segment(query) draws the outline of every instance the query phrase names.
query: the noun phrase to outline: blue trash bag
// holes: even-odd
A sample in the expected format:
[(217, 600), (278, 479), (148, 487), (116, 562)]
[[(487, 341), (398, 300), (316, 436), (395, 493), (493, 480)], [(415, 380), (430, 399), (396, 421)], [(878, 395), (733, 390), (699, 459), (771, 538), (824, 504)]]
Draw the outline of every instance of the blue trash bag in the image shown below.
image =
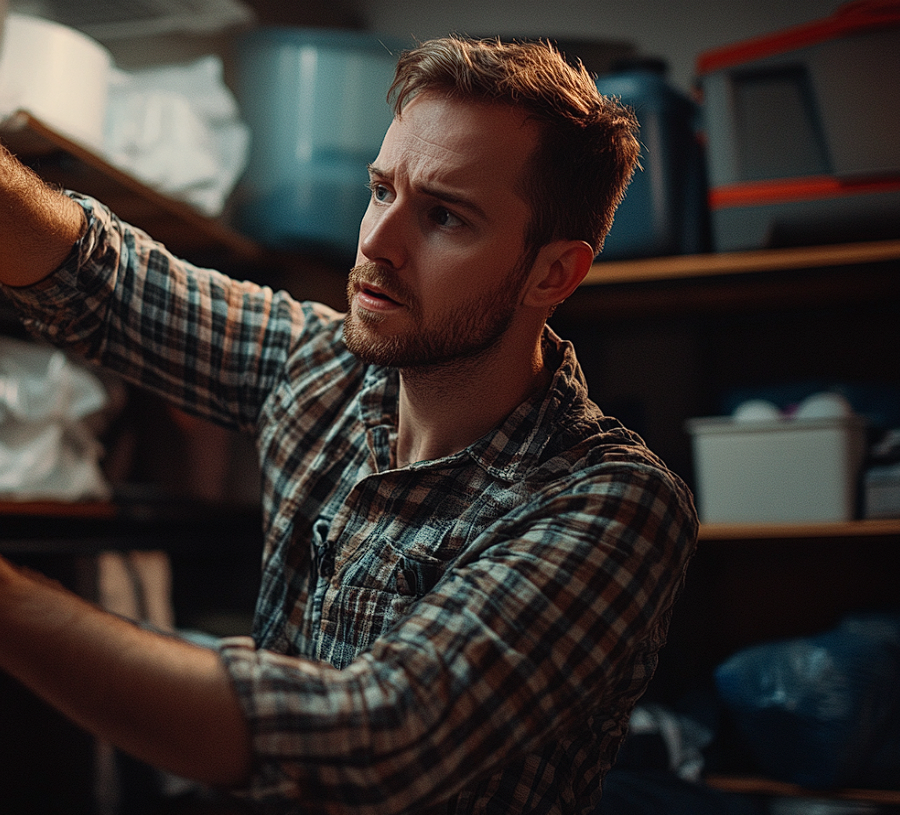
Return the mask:
[(762, 772), (776, 779), (813, 788), (900, 784), (900, 616), (870, 614), (849, 616), (836, 628), (816, 636), (764, 643), (741, 650), (715, 669), (716, 689), (735, 725), (739, 738)]

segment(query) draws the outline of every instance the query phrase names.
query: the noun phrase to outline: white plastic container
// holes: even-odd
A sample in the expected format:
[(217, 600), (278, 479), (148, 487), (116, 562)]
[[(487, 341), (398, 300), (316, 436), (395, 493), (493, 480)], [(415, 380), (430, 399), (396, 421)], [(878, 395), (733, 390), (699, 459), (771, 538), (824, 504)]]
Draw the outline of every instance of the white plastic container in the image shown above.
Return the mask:
[(692, 438), (699, 513), (703, 523), (838, 522), (852, 519), (855, 514), (858, 477), (865, 449), (865, 420), (856, 416), (839, 418), (764, 420), (738, 423), (729, 417), (696, 418), (688, 420), (687, 426)]
[(111, 55), (104, 47), (78, 31), (48, 20), (11, 12), (5, 20), (0, 48), (0, 121), (20, 110), (25, 110), (60, 132), (96, 150), (102, 149), (111, 63)]

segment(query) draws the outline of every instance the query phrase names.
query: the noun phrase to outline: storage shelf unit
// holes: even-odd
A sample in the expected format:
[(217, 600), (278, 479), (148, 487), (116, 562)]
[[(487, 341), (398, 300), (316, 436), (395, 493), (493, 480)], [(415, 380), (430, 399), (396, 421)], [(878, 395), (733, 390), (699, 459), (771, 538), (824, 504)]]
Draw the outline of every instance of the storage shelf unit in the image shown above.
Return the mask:
[[(873, 582), (873, 597), (894, 598), (891, 575), (896, 573), (900, 556), (900, 523), (899, 519), (855, 521), (831, 524), (710, 524), (701, 526), (699, 551), (670, 634), (670, 647), (660, 666), (671, 660), (671, 648), (684, 650), (686, 660), (707, 658), (774, 633), (789, 635), (809, 629), (840, 610), (852, 609)], [(623, 325), (646, 317), (774, 310), (781, 311), (821, 304), (840, 309), (861, 303), (900, 302), (900, 241), (879, 242), (594, 263), (582, 288), (558, 311), (566, 320)], [(228, 227), (154, 191), (24, 113), (0, 127), (0, 138), (15, 152), (34, 163), (47, 180), (97, 196), (122, 217), (146, 230), (178, 252), (194, 259), (199, 255), (233, 266), (263, 266), (273, 257)], [(773, 795), (801, 795), (814, 793), (767, 779), (715, 775), (708, 782), (719, 789)], [(0, 513), (111, 518), (115, 512), (108, 505), (38, 505), (27, 507), (0, 503)], [(900, 803), (900, 792), (875, 790), (832, 791), (832, 796), (884, 803)], [(760, 613), (729, 608), (740, 602), (732, 593), (742, 590), (765, 597)], [(294, 257), (289, 263), (295, 275), (322, 268), (317, 261)], [(847, 593), (835, 598), (833, 588), (850, 584)], [(776, 597), (785, 598), (784, 608), (769, 608)], [(858, 580), (848, 581), (847, 574), (858, 574)]]
[[(712, 322), (715, 340), (687, 341), (682, 347), (694, 349), (716, 343), (743, 342), (745, 355), (750, 341), (729, 335), (729, 323), (737, 326), (734, 333), (765, 333), (769, 325), (777, 325), (781, 342), (761, 346), (758, 357), (769, 357), (778, 373), (804, 366), (811, 351), (792, 345), (791, 315), (799, 315), (798, 330), (809, 345), (810, 324), (831, 321), (835, 335), (852, 347), (843, 356), (851, 359), (856, 352), (865, 375), (879, 373), (896, 386), (900, 374), (890, 342), (900, 318), (900, 240), (832, 245), (594, 263), (581, 290), (561, 308), (572, 325), (593, 327), (598, 348), (613, 339), (616, 353), (646, 344), (615, 345), (617, 335), (639, 336), (643, 325), (667, 339), (678, 331), (702, 334)], [(701, 524), (699, 548), (673, 621), (657, 680), (677, 683), (685, 673), (711, 671), (715, 664), (738, 649), (767, 640), (809, 635), (825, 630), (847, 613), (860, 610), (900, 608), (895, 586), (900, 563), (900, 519), (874, 519), (829, 523)], [(738, 773), (720, 773), (704, 779), (710, 786), (723, 791), (763, 796), (853, 800), (891, 806), (900, 806), (900, 790), (857, 789), (813, 790), (771, 779)], [(845, 359), (828, 360), (830, 347), (821, 351), (820, 376), (833, 363), (844, 377), (851, 367)], [(582, 350), (590, 329), (575, 341)], [(635, 354), (636, 368), (649, 363)], [(728, 355), (724, 350), (715, 357), (720, 364)], [(767, 365), (763, 359), (754, 369), (757, 374)], [(797, 362), (784, 362), (796, 352)]]

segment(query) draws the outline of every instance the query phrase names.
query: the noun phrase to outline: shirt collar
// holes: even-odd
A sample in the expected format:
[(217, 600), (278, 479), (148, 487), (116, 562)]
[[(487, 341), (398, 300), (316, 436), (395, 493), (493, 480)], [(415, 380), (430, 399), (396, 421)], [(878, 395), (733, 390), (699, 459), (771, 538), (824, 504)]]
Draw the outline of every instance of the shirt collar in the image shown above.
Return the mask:
[(497, 428), (472, 444), (465, 452), (497, 478), (512, 481), (519, 480), (538, 465), (546, 446), (554, 435), (556, 426), (572, 405), (579, 400), (587, 400), (587, 387), (571, 343), (561, 339), (546, 325), (543, 338), (545, 358), (552, 366), (555, 362), (555, 370), (549, 389), (545, 392), (539, 392), (523, 403)]
[[(571, 343), (561, 339), (546, 325), (543, 337), (545, 357), (555, 370), (549, 389), (545, 392), (538, 392), (513, 411), (501, 425), (483, 436), (463, 451), (436, 461), (413, 465), (417, 467), (445, 466), (468, 458), (501, 480), (516, 481), (537, 466), (546, 445), (553, 435), (555, 425), (573, 403), (587, 400), (587, 386)], [(399, 394), (399, 375), (396, 370), (369, 366), (360, 395), (360, 418), (371, 432), (377, 427), (395, 427)]]

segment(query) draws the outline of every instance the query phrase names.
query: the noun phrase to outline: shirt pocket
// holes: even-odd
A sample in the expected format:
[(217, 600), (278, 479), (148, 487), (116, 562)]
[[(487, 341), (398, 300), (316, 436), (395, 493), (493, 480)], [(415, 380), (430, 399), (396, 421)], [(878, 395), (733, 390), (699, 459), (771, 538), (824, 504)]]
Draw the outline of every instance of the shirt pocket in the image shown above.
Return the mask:
[(444, 526), (421, 527), (410, 533), (408, 542), (402, 538), (396, 540), (386, 536), (358, 549), (356, 556), (346, 563), (341, 563), (338, 555), (338, 567), (333, 577), (333, 585), (337, 591), (366, 591), (372, 604), (378, 606), (386, 627), (404, 614), (413, 603), (433, 590), (460, 552), (465, 540), (456, 533), (457, 524), (451, 521)]
[(396, 592), (399, 597), (420, 598), (433, 589), (443, 575), (449, 564), (432, 557), (426, 556), (414, 557), (410, 555), (401, 555), (395, 573), (395, 584)]

